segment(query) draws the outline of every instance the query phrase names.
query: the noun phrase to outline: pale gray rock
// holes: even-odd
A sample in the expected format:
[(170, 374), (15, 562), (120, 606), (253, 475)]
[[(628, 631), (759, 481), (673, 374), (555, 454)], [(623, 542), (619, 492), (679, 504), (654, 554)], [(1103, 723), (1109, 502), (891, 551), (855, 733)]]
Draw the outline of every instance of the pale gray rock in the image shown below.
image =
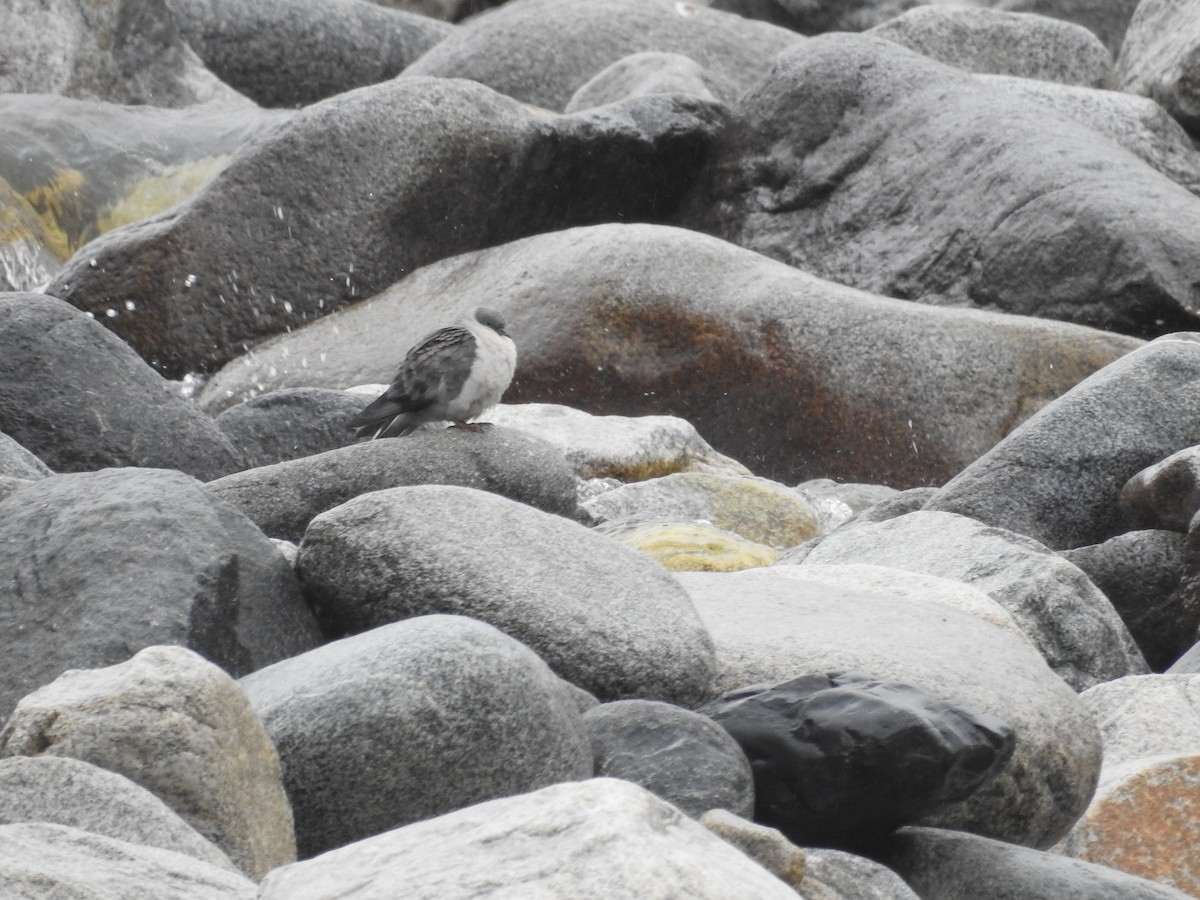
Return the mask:
[(848, 524), (852, 527), (861, 524), (880, 522), (922, 509), (929, 500), (940, 490), (935, 487), (916, 487), (902, 491), (896, 496), (882, 500), (862, 511)]
[(224, 852), (202, 836), (156, 796), (124, 776), (74, 758), (50, 756), (20, 757), (0, 759), (0, 825), (24, 822), (40, 822), (73, 827), (112, 838), (189, 855), (215, 866), (234, 872), (239, 871)]
[(471, 79), (524, 102), (555, 111), (564, 109), (578, 89), (607, 67), (635, 53), (648, 51), (677, 54), (690, 58), (721, 83), (729, 83), (735, 93), (745, 89), (766, 70), (771, 56), (803, 38), (785, 29), (706, 8), (704, 4), (678, 3), (673, 0), (510, 0), (501, 7), (464, 25), (403, 72), (403, 77), (415, 75)]
[(1172, 888), (1104, 866), (969, 834), (933, 828), (905, 828), (896, 833), (879, 858), (890, 868), (898, 872), (923, 900), (960, 900), (966, 896), (976, 900), (1163, 900), (1184, 900), (1188, 896)]
[(267, 393), (226, 410), (215, 418), (215, 422), (242, 454), (248, 468), (267, 466), (340, 448), (354, 442), (354, 433), (345, 423), (365, 406), (364, 397), (350, 392), (315, 388), (300, 388)]
[(21, 488), (25, 486), (33, 483), (35, 479), (16, 478), (11, 476), (0, 475), (0, 500), (3, 500)]
[(761, 825), (741, 817), (725, 809), (718, 808), (707, 810), (697, 821), (712, 832), (741, 851), (795, 889), (800, 892), (806, 869), (806, 855), (805, 851), (791, 843), (779, 830)]
[(1104, 742), (1104, 764), (1106, 768), (1149, 757), (1183, 755), (1200, 755), (1200, 674), (1165, 674), (1127, 677), (1095, 686), (1080, 694), (1081, 701), (1098, 723)]
[(58, 900), (127, 900), (144, 897), (159, 900), (256, 900), (256, 884), (244, 876), (184, 854), (107, 837), (68, 826), (40, 823), (0, 824), (0, 878), (6, 900)]
[(577, 508), (574, 479), (561, 454), (543, 441), (504, 427), (480, 432), (450, 429), (398, 438), (364, 442), (302, 458), (247, 470), (207, 483), (203, 490), (210, 496), (238, 508), (269, 536), (299, 541), (311, 520), (317, 515), (364, 493), (405, 485), (450, 484), (493, 492), (553, 514), (574, 517)]
[(315, 617), (305, 602), (297, 576), (264, 534), (236, 509), (205, 494), (196, 480), (177, 471), (127, 468), (53, 476), (29, 483), (0, 502), (0, 541), (8, 551), (0, 555), (0, 715), (6, 716), (19, 698), (70, 668), (93, 668), (124, 662), (132, 653), (154, 644), (178, 644), (190, 647), (237, 676), (315, 646), (321, 640)]
[(925, 5), (916, 7), (870, 30), (871, 34), (878, 35), (931, 58), (971, 72), (1008, 75), (1097, 88), (1105, 86), (1113, 63), (1112, 56), (1097, 36), (1083, 26), (1039, 15), (1006, 12), (985, 8)]
[(381, 900), (395, 897), (396, 883), (403, 883), (405, 900), (464, 900), (489, 896), (560, 897), (631, 900), (687, 897), (696, 900), (796, 900), (796, 891), (673, 807), (636, 785), (617, 779), (594, 779), (487, 802), (388, 832), (272, 872), (261, 885), (259, 900)]
[[(459, 616), (425, 616), (377, 628), (324, 646), (245, 677), (241, 684), (279, 751), (293, 808), (300, 856), (307, 857), (394, 828), (487, 800), (592, 775), (591, 751), (581, 723), (578, 693), (561, 680), (528, 648), (485, 623)], [(340, 870), (344, 880), (353, 870)]]
[(895, 871), (870, 859), (836, 849), (810, 848), (806, 850), (807, 864), (806, 876), (799, 889), (802, 900), (921, 900)]
[(195, 829), (222, 849), (242, 870), (255, 879), (296, 858), (291, 808), (281, 782), (280, 761), (271, 742), (238, 684), (218, 668), (184, 647), (151, 647), (126, 662), (106, 669), (72, 670), (22, 699), (0, 734), (0, 756), (70, 756), (123, 775), (159, 797)]
[(1114, 56), (1119, 52), (1130, 20), (1140, 0), (997, 0), (989, 0), (989, 5), (997, 9), (1038, 14), (1081, 24), (1097, 35)]
[(969, 797), (922, 821), (1034, 846), (1049, 846), (1063, 836), (1088, 804), (1101, 767), (1101, 740), (1095, 724), (1070, 687), (1052, 672), (1037, 652), (1002, 629), (946, 605), (788, 579), (768, 568), (728, 574), (684, 573), (677, 577), (691, 595), (716, 644), (720, 670), (715, 688), (721, 692), (749, 685), (780, 682), (806, 674), (851, 671), (916, 684), (954, 704), (995, 716), (1008, 723), (1019, 736), (1012, 760), (1001, 773)]
[(708, 99), (731, 102), (738, 96), (731, 79), (715, 77), (689, 57), (676, 53), (645, 51), (622, 58), (603, 69), (577, 89), (563, 110), (568, 113), (603, 105), (629, 97), (657, 93), (684, 93)]
[(1134, 474), (1121, 489), (1118, 500), (1121, 512), (1127, 522), (1137, 527), (1169, 529), (1185, 533), (1200, 507), (1200, 447), (1193, 446), (1182, 449)]
[(1200, 394), (1193, 388), (1200, 375), (1200, 342), (1166, 336), (1101, 369), (1027, 421), (947, 483), (927, 505), (927, 510), (960, 513), (988, 524), (1025, 534), (1057, 550), (1099, 543), (1127, 529), (1121, 519), (1118, 503), (1122, 489), (1139, 471), (1181, 449), (1200, 444)]
[(53, 474), (52, 470), (34, 454), (6, 434), (0, 432), (0, 475), (31, 481)]
[(413, 486), (366, 493), (313, 519), (300, 546), (299, 567), (307, 593), (330, 633), (355, 633), (402, 619), (434, 613), (462, 615), (485, 621), (532, 648), (562, 677), (603, 699), (641, 698), (695, 705), (707, 697), (714, 671), (711, 641), (689, 600), (670, 573), (650, 559), (576, 523), (482, 491), (452, 486)]
[(986, 593), (1009, 612), (1053, 670), (1079, 691), (1106, 680), (1149, 671), (1140, 650), (1109, 600), (1078, 567), (1032, 539), (961, 516), (919, 510), (897, 518), (838, 531), (783, 557), (780, 563), (819, 564), (862, 563), (891, 566), (962, 581)]
[(1165, 674), (1200, 674), (1200, 643), (1196, 643), (1171, 666)]
[(705, 715), (657, 701), (625, 700), (597, 705), (586, 712), (582, 720), (593, 751), (596, 777), (621, 778), (640, 785), (695, 819), (711, 809), (724, 809), (742, 817), (754, 814), (754, 791), (750, 765), (738, 744), (726, 730)]
[(210, 411), (261, 390), (304, 385), (335, 387), (388, 380), (396, 364), (395, 334), (425, 334), (459, 306), (489, 305), (502, 313), (520, 348), (520, 372), (507, 397), (512, 402), (535, 400), (630, 416), (682, 412), (716, 450), (752, 466), (756, 474), (789, 484), (812, 476), (904, 486), (943, 483), (971, 463), (1026, 417), (1097, 369), (1142, 344), (1134, 339), (1038, 319), (904, 303), (822, 280), (734, 245), (684, 229), (639, 224), (596, 226), (549, 233), (425, 266), (378, 297), (263, 345), (225, 368), (208, 383), (201, 402)]
[(1157, 101), (1192, 132), (1200, 131), (1200, 9), (1190, 0), (1141, 0), (1129, 24), (1114, 73), (1114, 83), (1123, 91), (1145, 95)]

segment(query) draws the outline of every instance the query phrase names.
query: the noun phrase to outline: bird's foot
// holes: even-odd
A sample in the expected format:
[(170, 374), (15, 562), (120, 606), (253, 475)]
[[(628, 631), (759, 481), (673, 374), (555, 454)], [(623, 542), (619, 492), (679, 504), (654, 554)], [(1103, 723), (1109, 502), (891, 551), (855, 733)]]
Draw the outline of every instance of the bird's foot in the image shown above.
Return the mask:
[(450, 427), (455, 428), (459, 428), (474, 432), (483, 432), (493, 427), (493, 423), (485, 422), (459, 422), (455, 421)]

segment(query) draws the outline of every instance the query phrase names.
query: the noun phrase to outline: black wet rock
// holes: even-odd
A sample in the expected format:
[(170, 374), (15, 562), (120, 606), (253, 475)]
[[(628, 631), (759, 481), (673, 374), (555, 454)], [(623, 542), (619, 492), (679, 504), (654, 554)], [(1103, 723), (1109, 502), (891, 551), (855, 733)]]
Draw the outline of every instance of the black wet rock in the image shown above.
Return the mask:
[(1016, 737), (1010, 727), (994, 716), (957, 707), (915, 685), (877, 679), (855, 673), (804, 676), (766, 688), (749, 688), (729, 694), (701, 709), (729, 731), (749, 758), (755, 781), (755, 820), (780, 829), (795, 843), (847, 847), (865, 846), (947, 803), (964, 799), (1002, 769), (1013, 753)]
[(346, 427), (346, 422), (362, 409), (367, 399), (363, 395), (330, 389), (302, 388), (270, 392), (229, 409), (217, 416), (216, 423), (242, 455), (249, 468), (267, 466), (337, 449), (355, 443), (354, 432)]
[[(396, 438), (351, 444), (341, 448), (236, 473), (205, 484), (204, 491), (240, 509), (270, 537), (299, 541), (313, 518), (364, 493), (400, 486), (432, 484), (449, 484), (492, 492), (550, 513), (573, 518), (578, 514), (574, 475), (561, 453), (549, 443), (512, 429), (494, 427), (481, 432), (453, 428)], [(367, 402), (359, 396), (355, 412)]]
[(743, 751), (729, 733), (704, 715), (667, 703), (645, 700), (622, 700), (598, 705), (584, 713), (582, 721), (593, 751), (596, 776), (620, 778), (634, 782), (673, 804), (693, 819), (712, 809), (724, 809), (745, 817), (754, 810), (754, 788), (751, 770)]
[(58, 472), (90, 471), (104, 467), (132, 466), (176, 469), (206, 481), (244, 467), (237, 451), (207, 415), (149, 367), (126, 344), (92, 319), (65, 303), (38, 293), (0, 293), (0, 428)]
[(314, 618), (303, 600), (294, 572), (271, 542), (237, 510), (206, 495), (197, 481), (176, 471), (128, 468), (47, 477), (29, 484), (0, 502), (0, 585), (0, 717), (6, 717), (19, 698), (71, 668), (95, 668), (123, 662), (141, 648), (161, 644), (178, 644), (192, 648), (236, 676), (311, 648), (320, 640)]

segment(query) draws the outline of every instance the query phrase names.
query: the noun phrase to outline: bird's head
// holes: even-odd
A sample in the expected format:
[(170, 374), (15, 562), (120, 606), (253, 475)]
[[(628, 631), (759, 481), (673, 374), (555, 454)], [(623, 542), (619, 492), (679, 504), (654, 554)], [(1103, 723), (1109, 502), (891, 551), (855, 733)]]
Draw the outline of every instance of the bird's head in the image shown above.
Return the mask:
[(500, 335), (507, 337), (506, 323), (500, 314), (494, 310), (488, 308), (480, 307), (475, 310), (473, 315), (476, 321), (480, 324), (493, 330)]

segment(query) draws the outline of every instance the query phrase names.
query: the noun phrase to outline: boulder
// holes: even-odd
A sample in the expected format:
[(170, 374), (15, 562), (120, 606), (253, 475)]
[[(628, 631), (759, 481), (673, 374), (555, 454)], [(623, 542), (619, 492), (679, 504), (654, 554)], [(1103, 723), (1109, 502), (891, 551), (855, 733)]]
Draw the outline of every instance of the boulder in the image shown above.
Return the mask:
[(52, 470), (36, 456), (6, 434), (0, 431), (0, 473), (5, 477), (30, 481), (40, 479), (52, 474)]
[(423, 16), (361, 0), (328, 0), (319, 3), (300, 0), (260, 0), (250, 5), (229, 0), (165, 0), (182, 34), (206, 65), (220, 79), (264, 107), (303, 106), (351, 89), (390, 79), (454, 30), (453, 26)]
[(924, 820), (928, 824), (971, 831), (1016, 843), (1047, 847), (1064, 835), (1087, 805), (1099, 773), (1102, 747), (1096, 725), (1070, 689), (1025, 642), (973, 615), (935, 603), (798, 580), (761, 569), (729, 574), (683, 573), (677, 576), (693, 599), (716, 644), (719, 669), (716, 687), (723, 692), (823, 672), (858, 671), (919, 686), (950, 703), (1001, 719), (1019, 736), (1011, 762), (998, 775), (968, 798)]
[(1118, 498), (1119, 509), (1125, 522), (1138, 527), (1168, 529), (1185, 533), (1200, 507), (1200, 447), (1193, 446), (1182, 449), (1134, 474), (1121, 489)]
[(718, 452), (752, 463), (756, 474), (789, 484), (809, 476), (885, 483), (897, 487), (946, 482), (1042, 405), (1141, 343), (1129, 338), (1048, 321), (969, 310), (946, 309), (878, 297), (818, 279), (720, 240), (677, 228), (641, 224), (596, 226), (545, 234), (426, 266), (368, 303), (364, 303), (261, 346), (213, 377), (200, 400), (210, 411), (265, 390), (306, 385), (333, 387), (390, 379), (396, 362), (395, 334), (424, 334), (448, 315), (447, 295), (458, 305), (486, 304), (502, 312), (519, 347), (520, 361), (509, 401), (561, 402), (589, 411), (620, 415), (683, 414)]
[(704, 98), (731, 102), (736, 99), (738, 92), (730, 78), (713, 75), (692, 59), (679, 53), (644, 51), (621, 58), (603, 69), (578, 88), (564, 107), (564, 112), (570, 113), (618, 101), (630, 97), (659, 93), (684, 93)]
[(221, 848), (245, 872), (255, 879), (296, 858), (292, 813), (283, 789), (278, 755), (242, 691), (229, 676), (194, 653), (179, 647), (153, 647), (142, 651), (123, 664), (100, 670), (73, 670), (22, 699), (0, 734), (0, 756), (61, 756), (82, 760), (125, 776), (155, 794), (201, 834)]
[(185, 854), (231, 872), (240, 872), (226, 854), (205, 838), (154, 794), (122, 775), (71, 757), (45, 756), (30, 757), (18, 756), (0, 760), (0, 826), (23, 822), (39, 822), (68, 826), (123, 841)]
[(1200, 374), (1200, 343), (1184, 337), (1159, 340), (1098, 371), (1024, 423), (941, 488), (925, 507), (929, 510), (958, 513), (992, 525), (1025, 534), (1053, 548), (1064, 549), (1099, 543), (1128, 529), (1121, 519), (1118, 500), (1126, 483), (1142, 469), (1183, 448), (1200, 444), (1200, 396), (1193, 387)]
[(437, 45), (404, 72), (403, 77), (419, 75), (471, 79), (518, 100), (553, 110), (562, 110), (583, 85), (613, 63), (639, 52), (673, 53), (687, 57), (733, 88), (732, 100), (764, 71), (772, 55), (803, 39), (788, 30), (709, 9), (706, 5), (659, 0), (509, 0), (503, 7), (460, 26), (454, 35)]
[[(177, 469), (202, 479), (214, 478), (243, 467), (239, 453), (211, 420), (142, 361), (127, 345), (87, 316), (56, 299), (33, 293), (0, 293), (0, 332), (4, 337), (5, 352), (0, 357), (0, 428), (58, 472), (79, 472), (110, 466), (139, 466)], [(80, 409), (81, 391), (87, 401)]]
[(1080, 694), (1080, 699), (1098, 724), (1104, 741), (1104, 764), (1107, 769), (1146, 758), (1186, 756), (1200, 753), (1200, 674), (1132, 676), (1098, 685)]
[[(281, 755), (285, 784), (293, 805), (299, 854), (305, 858), (393, 828), (491, 799), (590, 776), (593, 764), (574, 693), (528, 648), (480, 621), (454, 616), (426, 616), (390, 625), (320, 647), (245, 677), (241, 684)], [(453, 871), (467, 860), (459, 855)]]
[(330, 633), (355, 633), (404, 619), (434, 613), (463, 615), (488, 622), (536, 651), (558, 675), (603, 699), (641, 698), (695, 705), (707, 696), (714, 670), (711, 641), (674, 577), (656, 563), (580, 525), (485, 492), (461, 487), (433, 485), (395, 488), (362, 495), (313, 519), (305, 533), (298, 562), (306, 593)]
[(806, 854), (808, 864), (806, 879), (801, 885), (801, 897), (811, 894), (815, 897), (832, 900), (920, 900), (898, 875), (890, 869), (868, 858), (829, 848), (809, 849)]
[(804, 895), (803, 882), (807, 867), (806, 852), (788, 841), (780, 831), (745, 819), (725, 809), (709, 809), (697, 820), (707, 829), (738, 849)]
[(818, 515), (822, 533), (834, 530), (883, 500), (898, 496), (901, 492), (886, 485), (862, 483), (840, 483), (828, 478), (815, 478), (796, 484), (796, 490), (809, 501)]
[(864, 563), (891, 566), (964, 582), (982, 591), (1005, 608), (1054, 670), (1078, 691), (1110, 679), (1149, 671), (1139, 649), (1112, 604), (1078, 567), (1029, 537), (984, 525), (969, 518), (937, 512), (919, 511), (878, 523), (866, 524), (835, 532), (782, 557), (779, 563), (818, 564)]
[(496, 428), (481, 432), (452, 429), (354, 444), (343, 448), (244, 471), (208, 483), (204, 489), (210, 496), (240, 509), (269, 536), (299, 541), (312, 518), (362, 494), (403, 485), (450, 484), (493, 492), (557, 515), (576, 515), (575, 485), (570, 471), (556, 451), (542, 441), (506, 428)]
[(633, 516), (625, 519), (593, 526), (595, 531), (611, 538), (653, 559), (672, 572), (690, 571), (726, 572), (771, 565), (779, 558), (779, 552), (775, 548), (746, 539), (731, 531), (703, 522), (683, 522)]
[[(46, 291), (94, 314), (162, 372), (175, 377), (220, 366), (262, 338), (282, 332), (380, 291), (418, 266), (457, 253), (556, 228), (620, 219), (661, 219), (681, 195), (725, 114), (721, 105), (684, 95), (653, 95), (569, 116), (546, 117), (481, 85), (457, 79), (400, 78), (340, 94), (305, 108), (240, 152), (202, 191), (169, 211), (102, 235), (68, 261)], [(442, 298), (437, 324), (458, 316), (464, 308), (455, 296)], [(404, 346), (391, 346), (388, 366), (391, 370)], [(336, 385), (391, 379), (386, 375)]]
[(29, 484), (0, 502), (0, 542), (7, 548), (0, 560), (0, 716), (6, 716), (19, 698), (70, 668), (92, 668), (124, 662), (134, 652), (155, 644), (183, 644), (238, 675), (306, 650), (321, 639), (312, 612), (305, 604), (294, 572), (266, 537), (236, 510), (205, 495), (192, 478), (167, 470), (126, 469), (53, 476)]
[(619, 778), (638, 784), (695, 819), (712, 809), (726, 810), (741, 816), (750, 816), (754, 809), (754, 789), (750, 766), (740, 747), (725, 729), (706, 716), (661, 701), (626, 700), (600, 704), (584, 713), (582, 722), (592, 748), (596, 777)]
[(970, 306), (1054, 318), (1146, 337), (1194, 327), (1200, 319), (1200, 204), (1195, 196), (1116, 144), (1066, 117), (1048, 115), (1041, 106), (875, 36), (828, 33), (777, 55), (770, 73), (738, 99), (730, 125), (718, 136), (706, 168), (672, 222), (710, 233), (828, 279), (884, 295), (940, 305)]
[(270, 392), (228, 409), (215, 418), (216, 424), (243, 456), (249, 468), (268, 466), (344, 447), (354, 442), (354, 434), (345, 424), (365, 406), (362, 396), (350, 392), (315, 388), (300, 388)]
[(804, 675), (782, 683), (733, 691), (701, 709), (736, 739), (754, 769), (755, 820), (779, 829), (794, 843), (848, 848), (873, 846), (892, 831), (950, 803), (963, 800), (1001, 771), (1012, 755), (1016, 739), (1012, 730), (996, 717), (958, 707), (917, 686), (853, 673)]
[(871, 29), (870, 33), (887, 39), (933, 59), (971, 72), (998, 74), (1099, 88), (1104, 87), (1113, 64), (1112, 55), (1096, 35), (1083, 26), (1038, 15), (1008, 12), (985, 8), (922, 5), (914, 8)]
[(617, 779), (594, 779), (579, 783), (557, 785), (530, 793), (490, 801), (392, 831), (272, 872), (262, 883), (258, 900), (359, 900), (390, 895), (401, 882), (406, 900), (466, 900), (480, 896), (480, 891), (527, 896), (598, 898), (613, 900), (678, 897), (708, 900), (795, 900), (796, 891), (663, 800), (636, 785)]
[(1141, 0), (1129, 24), (1113, 75), (1114, 82), (1120, 90), (1145, 95), (1155, 100), (1194, 134), (1200, 131), (1200, 12), (1190, 0)]

